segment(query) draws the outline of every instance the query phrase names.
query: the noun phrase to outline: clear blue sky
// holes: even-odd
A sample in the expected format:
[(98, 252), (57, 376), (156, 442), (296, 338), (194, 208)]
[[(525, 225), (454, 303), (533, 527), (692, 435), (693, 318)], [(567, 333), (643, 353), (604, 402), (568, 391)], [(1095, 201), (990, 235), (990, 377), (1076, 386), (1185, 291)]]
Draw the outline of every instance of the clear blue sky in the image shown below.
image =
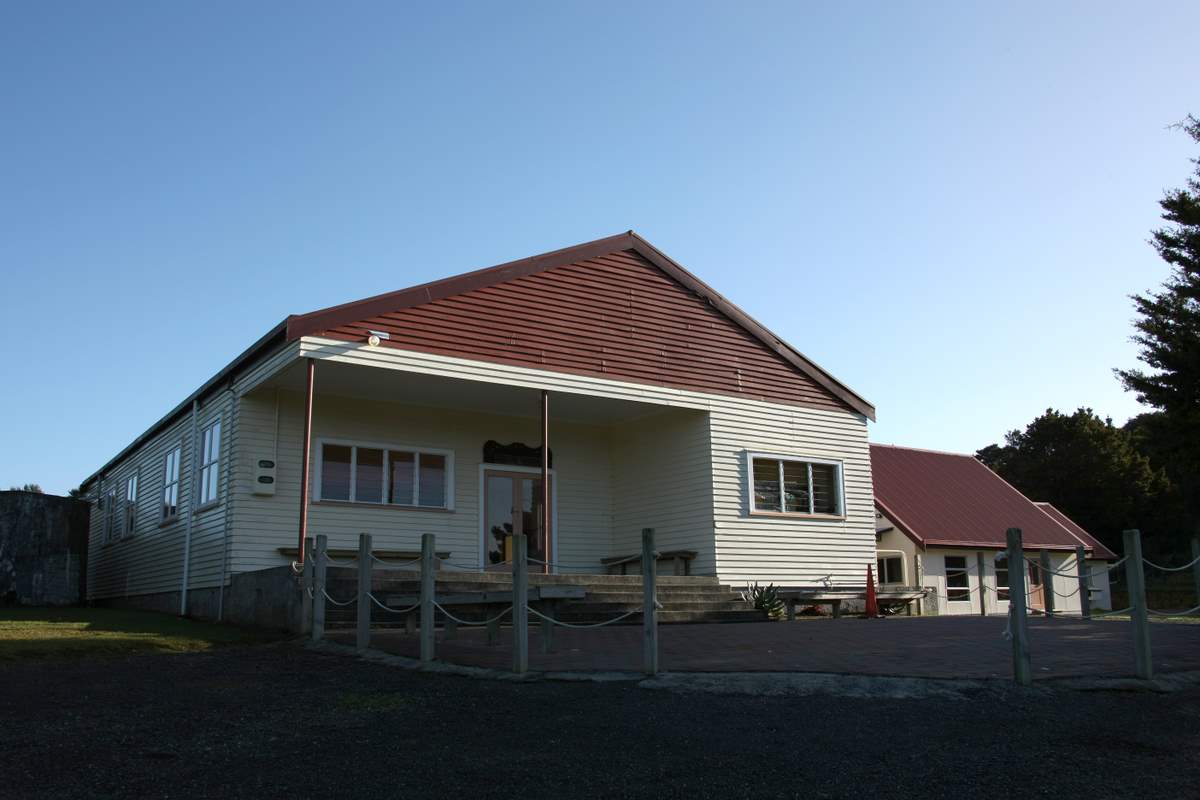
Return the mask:
[(0, 310), (9, 345), (0, 383), (0, 487), (32, 480), (57, 493), (71, 488), (284, 316), (634, 228), (877, 405), (873, 440), (969, 452), (1047, 409), (1089, 406), (1120, 421), (1140, 410), (1110, 371), (1134, 363), (1128, 294), (1158, 285), (1166, 269), (1146, 243), (1163, 189), (1183, 184), (1194, 148), (1167, 125), (1200, 108), (1200, 4), (834, 4), (450, 4), (6, 3), (0, 10)]

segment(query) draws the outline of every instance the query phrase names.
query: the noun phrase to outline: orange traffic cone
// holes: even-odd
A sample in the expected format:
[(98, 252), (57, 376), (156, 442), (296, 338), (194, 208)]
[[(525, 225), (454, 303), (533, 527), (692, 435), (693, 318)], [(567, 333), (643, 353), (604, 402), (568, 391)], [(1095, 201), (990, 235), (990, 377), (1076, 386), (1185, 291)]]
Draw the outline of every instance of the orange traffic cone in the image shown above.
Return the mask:
[(866, 594), (865, 611), (868, 618), (874, 618), (879, 616), (878, 604), (872, 566), (868, 565)]

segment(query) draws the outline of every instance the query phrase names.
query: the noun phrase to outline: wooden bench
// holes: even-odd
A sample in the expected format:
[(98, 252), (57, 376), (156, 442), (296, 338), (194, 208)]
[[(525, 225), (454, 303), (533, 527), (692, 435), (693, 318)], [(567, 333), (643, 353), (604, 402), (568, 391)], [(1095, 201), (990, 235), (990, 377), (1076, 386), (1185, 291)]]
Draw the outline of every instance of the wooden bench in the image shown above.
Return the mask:
[[(586, 590), (583, 586), (569, 585), (545, 585), (532, 587), (528, 591), (528, 602), (540, 604), (547, 616), (553, 617), (560, 600), (583, 600), (586, 596)], [(461, 592), (434, 596), (440, 606), (499, 606), (512, 604), (513, 595), (511, 591), (484, 591), (480, 592)], [(420, 595), (390, 595), (385, 598), (384, 605), (390, 607), (409, 607), (420, 603)], [(553, 624), (542, 619), (542, 652), (549, 652), (553, 636)], [(501, 620), (493, 619), (487, 623), (487, 644), (497, 645)], [(409, 634), (416, 633), (416, 616), (420, 609), (413, 609), (405, 614), (405, 631)], [(444, 626), (444, 640), (454, 639), (459, 624), (447, 616)]]
[[(372, 555), (382, 561), (395, 562), (415, 561), (421, 557), (421, 551), (383, 550), (372, 550)], [(348, 559), (356, 560), (358, 556), (358, 548), (328, 548), (326, 552), (330, 558), (341, 560)], [(296, 546), (276, 548), (280, 554), (294, 561), (299, 557), (299, 551)], [(439, 562), (448, 560), (451, 555), (451, 551), (435, 551), (435, 560)], [(419, 571), (419, 564), (412, 565), (414, 571)]]
[(848, 600), (865, 598), (865, 589), (861, 592), (824, 589), (800, 589), (784, 589), (778, 590), (777, 596), (785, 602), (787, 610), (787, 619), (793, 622), (796, 618), (796, 604), (809, 605), (830, 605), (833, 618), (840, 618), (842, 603)]
[[(777, 596), (786, 603), (788, 621), (794, 621), (796, 616), (795, 610), (797, 605), (830, 605), (833, 618), (840, 618), (842, 602), (853, 600), (866, 600), (866, 589), (856, 587), (841, 589), (818, 587), (799, 587), (778, 589)], [(878, 602), (905, 602), (908, 616), (912, 615), (911, 601), (923, 598), (927, 592), (921, 589), (904, 587), (890, 590), (879, 590), (876, 595)]]
[[(690, 574), (690, 562), (697, 557), (697, 551), (687, 550), (674, 550), (657, 553), (657, 562), (672, 562), (672, 574), (676, 576), (685, 576)], [(601, 564), (605, 567), (608, 574), (626, 574), (631, 565), (637, 564), (637, 572), (641, 573), (641, 553), (631, 555), (609, 557), (601, 559)]]

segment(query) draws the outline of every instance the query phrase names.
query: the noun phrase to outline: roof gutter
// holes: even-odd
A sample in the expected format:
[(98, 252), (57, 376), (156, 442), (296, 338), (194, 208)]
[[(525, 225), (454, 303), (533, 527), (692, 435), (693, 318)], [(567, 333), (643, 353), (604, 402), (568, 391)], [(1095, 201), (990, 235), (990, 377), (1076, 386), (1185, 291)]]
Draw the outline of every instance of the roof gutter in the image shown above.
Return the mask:
[(240, 368), (263, 353), (267, 349), (277, 343), (283, 343), (287, 328), (287, 320), (283, 320), (234, 359), (215, 375), (164, 416), (81, 483), (81, 487), (86, 487), (164, 428), (183, 416), (194, 403), (203, 399)]

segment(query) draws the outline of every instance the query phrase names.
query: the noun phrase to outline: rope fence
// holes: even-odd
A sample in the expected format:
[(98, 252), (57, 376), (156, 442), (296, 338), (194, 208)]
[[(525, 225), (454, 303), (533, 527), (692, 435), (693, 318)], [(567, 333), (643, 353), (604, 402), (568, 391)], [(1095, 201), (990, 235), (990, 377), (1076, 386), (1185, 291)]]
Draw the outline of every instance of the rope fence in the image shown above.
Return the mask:
[(1199, 556), (1186, 564), (1175, 567), (1168, 567), (1159, 565), (1147, 559), (1143, 558), (1143, 563), (1157, 570), (1165, 572), (1179, 572), (1192, 567), (1198, 563), (1200, 563), (1200, 556)]
[[(420, 662), (430, 663), (436, 656), (435, 623), (439, 613), (444, 620), (445, 640), (451, 639), (456, 626), (487, 627), (489, 644), (494, 643), (502, 619), (512, 616), (513, 672), (519, 674), (528, 671), (528, 620), (542, 620), (542, 651), (551, 652), (551, 632), (555, 626), (582, 630), (606, 627), (640, 614), (643, 619), (643, 670), (649, 675), (658, 674), (658, 611), (663, 607), (657, 596), (656, 555), (653, 529), (643, 529), (643, 602), (641, 607), (598, 622), (578, 623), (555, 618), (552, 606), (562, 599), (583, 599), (583, 588), (537, 586), (530, 590), (528, 582), (529, 564), (595, 570), (596, 564), (571, 564), (527, 557), (527, 538), (521, 534), (513, 536), (514, 558), (488, 565), (493, 568), (509, 566), (512, 573), (511, 590), (493, 589), (497, 582), (483, 582), (488, 589), (437, 595), (437, 577), (441, 566), (448, 565), (485, 575), (488, 568), (437, 559), (433, 534), (423, 534), (420, 558), (398, 562), (377, 556), (372, 550), (372, 536), (361, 533), (357, 558), (339, 559), (329, 556), (327, 536), (316, 535), (311, 563), (292, 562), (292, 571), (303, 576), (302, 595), (312, 640), (324, 639), (327, 605), (338, 609), (356, 605), (356, 647), (363, 651), (370, 646), (372, 605), (391, 615), (406, 616), (406, 631), (419, 633)], [(419, 599), (403, 608), (394, 608), (371, 591), (373, 571), (413, 567), (420, 581)], [(340, 600), (329, 594), (326, 584), (329, 566), (357, 567), (358, 592), (352, 598)], [(499, 612), (481, 619), (466, 619), (446, 606), (458, 604), (466, 607), (496, 605), (507, 602)], [(530, 607), (530, 599), (550, 605), (546, 610)], [(452, 571), (442, 577), (453, 581), (458, 573)]]

